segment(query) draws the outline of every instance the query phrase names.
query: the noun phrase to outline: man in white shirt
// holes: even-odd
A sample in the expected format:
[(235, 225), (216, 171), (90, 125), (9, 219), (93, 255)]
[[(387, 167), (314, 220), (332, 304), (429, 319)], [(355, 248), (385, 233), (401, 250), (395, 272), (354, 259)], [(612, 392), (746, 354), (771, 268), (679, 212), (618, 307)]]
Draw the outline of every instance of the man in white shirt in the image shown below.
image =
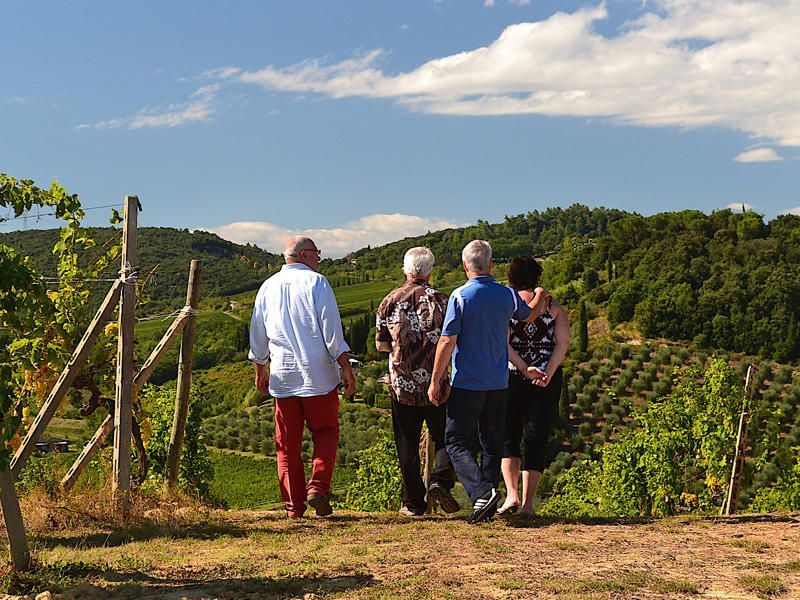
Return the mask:
[[(314, 508), (318, 516), (329, 516), (332, 512), (328, 497), (334, 468), (339, 436), (338, 408), (339, 404), (337, 389), (341, 370), (341, 376), (347, 396), (352, 396), (355, 391), (355, 380), (347, 353), (349, 349), (344, 339), (340, 317), (333, 290), (325, 277), (317, 272), (321, 252), (310, 238), (297, 236), (287, 240), (284, 252), (285, 264), (280, 271), (266, 280), (257, 293), (250, 328), (250, 360), (254, 362), (256, 386), (260, 392), (275, 397), (275, 438), (280, 489), (289, 518), (301, 518), (306, 510), (306, 501)], [(305, 423), (311, 432), (314, 449), (311, 479), (306, 483), (301, 448)]]

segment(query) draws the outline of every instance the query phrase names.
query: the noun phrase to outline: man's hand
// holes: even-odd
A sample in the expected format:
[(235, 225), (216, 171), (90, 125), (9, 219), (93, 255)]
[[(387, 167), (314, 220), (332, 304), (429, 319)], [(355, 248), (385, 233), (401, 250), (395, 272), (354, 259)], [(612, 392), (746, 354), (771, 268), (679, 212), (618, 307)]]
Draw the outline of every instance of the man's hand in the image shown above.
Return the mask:
[(355, 394), (356, 388), (356, 384), (355, 377), (353, 373), (352, 367), (349, 361), (349, 355), (346, 353), (342, 353), (336, 360), (339, 365), (341, 373), (342, 382), (344, 385), (344, 392), (347, 397), (351, 397)]
[(267, 365), (262, 365), (254, 364), (255, 368), (255, 385), (259, 392), (264, 395), (269, 395), (268, 387), (269, 381), (269, 370)]
[(543, 287), (537, 287), (534, 291), (534, 296), (528, 305), (532, 310), (531, 314), (524, 321), (530, 323), (543, 314), (544, 314), (548, 307), (552, 295)]
[(436, 406), (440, 406), (444, 401), (442, 397), (441, 391), (441, 387), (438, 381), (432, 380), (429, 386), (428, 391), (428, 398), (430, 402)]
[(344, 385), (344, 392), (347, 397), (351, 397), (355, 394), (356, 388), (356, 383), (354, 375), (351, 369), (342, 369), (342, 381)]

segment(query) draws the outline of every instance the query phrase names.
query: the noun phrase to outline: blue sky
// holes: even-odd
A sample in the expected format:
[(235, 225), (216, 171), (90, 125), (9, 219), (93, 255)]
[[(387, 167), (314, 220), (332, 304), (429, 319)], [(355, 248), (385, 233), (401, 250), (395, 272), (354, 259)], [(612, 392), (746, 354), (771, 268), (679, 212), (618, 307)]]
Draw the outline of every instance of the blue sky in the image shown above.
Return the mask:
[[(689, 208), (709, 211), (743, 203), (770, 218), (788, 211), (800, 212), (800, 76), (800, 0), (732, 2), (677, 0), (593, 3), (510, 0), (373, 2), (41, 2), (7, 3), (0, 45), (0, 171), (46, 184), (56, 178), (90, 207), (119, 201), (128, 192), (141, 196), (143, 225), (210, 229), (227, 238), (278, 250), (287, 233), (310, 232), (329, 256), (438, 228), (578, 202), (648, 213)], [(90, 211), (88, 224), (103, 224), (105, 211)]]

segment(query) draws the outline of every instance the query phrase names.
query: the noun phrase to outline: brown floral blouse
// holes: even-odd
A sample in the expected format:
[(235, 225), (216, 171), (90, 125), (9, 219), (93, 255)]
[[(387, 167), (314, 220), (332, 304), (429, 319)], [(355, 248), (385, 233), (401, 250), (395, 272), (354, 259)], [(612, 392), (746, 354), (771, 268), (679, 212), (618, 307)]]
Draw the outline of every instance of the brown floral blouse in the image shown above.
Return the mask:
[[(391, 342), (392, 348), (389, 358), (389, 369), (392, 393), (395, 399), (401, 404), (415, 406), (430, 406), (427, 395), (434, 363), (435, 351), (441, 332), (447, 305), (447, 296), (436, 290), (423, 280), (414, 280), (389, 293), (380, 304), (376, 316), (376, 342)], [(445, 398), (449, 390), (449, 377), (445, 376), (442, 382), (442, 391)]]

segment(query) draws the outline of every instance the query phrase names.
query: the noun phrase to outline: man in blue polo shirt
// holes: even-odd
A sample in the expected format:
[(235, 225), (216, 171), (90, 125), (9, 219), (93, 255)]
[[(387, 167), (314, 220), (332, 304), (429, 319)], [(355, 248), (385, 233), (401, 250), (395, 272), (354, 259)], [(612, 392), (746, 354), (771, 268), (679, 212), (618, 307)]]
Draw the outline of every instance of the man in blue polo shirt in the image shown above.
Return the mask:
[[(447, 402), (446, 447), (458, 476), (473, 504), (473, 511), (468, 522), (475, 523), (491, 519), (501, 496), (496, 488), (500, 480), (508, 382), (508, 340), (510, 319), (530, 322), (540, 315), (546, 307), (549, 294), (540, 287), (529, 307), (515, 290), (496, 282), (490, 273), (493, 265), (491, 247), (487, 241), (473, 240), (462, 250), (462, 262), (468, 279), (467, 283), (453, 291), (449, 299), (441, 337), (438, 342), (428, 398), (437, 405)], [(439, 382), (452, 355), (452, 387), (449, 398), (444, 397)], [(482, 454), (480, 466), (474, 456), (474, 440), (478, 437)]]

